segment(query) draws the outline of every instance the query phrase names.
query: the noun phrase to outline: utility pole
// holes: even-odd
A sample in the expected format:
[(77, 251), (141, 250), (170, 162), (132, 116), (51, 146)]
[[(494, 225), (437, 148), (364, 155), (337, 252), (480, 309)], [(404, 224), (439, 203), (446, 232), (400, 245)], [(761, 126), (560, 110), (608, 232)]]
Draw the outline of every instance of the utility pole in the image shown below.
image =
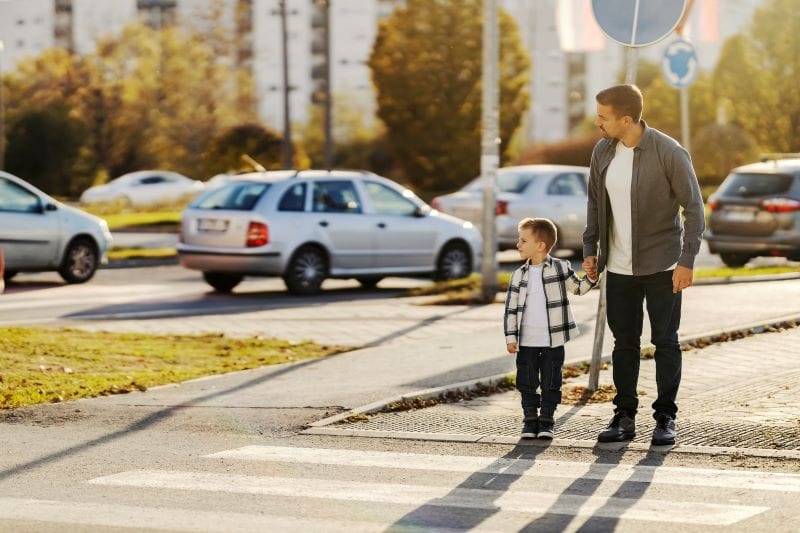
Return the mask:
[(481, 155), (481, 174), (483, 181), (483, 211), (482, 222), (483, 246), (481, 298), (483, 302), (493, 302), (497, 292), (496, 232), (495, 227), (496, 206), (495, 189), (497, 170), (499, 166), (499, 43), (498, 13), (496, 0), (483, 0), (483, 50), (482, 73), (482, 132)]
[(332, 106), (331, 75), (331, 49), (330, 10), (331, 0), (322, 0), (323, 4), (324, 59), (324, 159), (324, 163), (326, 170), (331, 170), (333, 166), (332, 120)]
[(291, 169), (293, 166), (293, 157), (290, 106), (290, 87), (288, 57), (288, 20), (286, 0), (279, 0), (279, 14), (281, 18), (282, 50), (283, 95), (284, 113), (283, 122), (284, 122), (282, 146), (282, 165), (284, 169)]
[(6, 145), (5, 138), (5, 109), (3, 89), (4, 89), (2, 80), (3, 78), (3, 73), (2, 62), (4, 50), (4, 42), (0, 39), (0, 171), (5, 169), (5, 149)]

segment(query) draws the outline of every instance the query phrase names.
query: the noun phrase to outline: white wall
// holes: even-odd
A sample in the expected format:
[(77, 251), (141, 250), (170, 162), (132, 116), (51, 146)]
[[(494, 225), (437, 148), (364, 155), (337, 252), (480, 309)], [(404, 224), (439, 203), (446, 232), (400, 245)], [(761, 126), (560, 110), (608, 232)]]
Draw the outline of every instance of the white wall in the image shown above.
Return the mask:
[(12, 68), (22, 59), (29, 56), (36, 56), (45, 50), (54, 46), (54, 17), (52, 0), (6, 0), (0, 2), (0, 39), (4, 44), (4, 50), (2, 59), (4, 71)]
[(95, 50), (97, 41), (102, 38), (117, 35), (121, 32), (124, 26), (136, 18), (137, 14), (136, 0), (104, 0), (100, 2), (96, 0), (73, 0), (73, 36), (76, 53), (85, 54), (91, 53)]

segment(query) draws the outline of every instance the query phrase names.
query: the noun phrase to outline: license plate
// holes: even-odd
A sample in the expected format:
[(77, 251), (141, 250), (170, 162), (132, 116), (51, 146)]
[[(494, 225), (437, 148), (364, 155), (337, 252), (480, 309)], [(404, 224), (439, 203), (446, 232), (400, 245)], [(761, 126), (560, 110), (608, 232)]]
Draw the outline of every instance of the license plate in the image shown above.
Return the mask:
[(204, 232), (226, 232), (228, 225), (228, 221), (221, 219), (198, 219), (198, 230)]
[(726, 214), (726, 220), (733, 222), (752, 222), (755, 217), (755, 213), (752, 211), (731, 211)]

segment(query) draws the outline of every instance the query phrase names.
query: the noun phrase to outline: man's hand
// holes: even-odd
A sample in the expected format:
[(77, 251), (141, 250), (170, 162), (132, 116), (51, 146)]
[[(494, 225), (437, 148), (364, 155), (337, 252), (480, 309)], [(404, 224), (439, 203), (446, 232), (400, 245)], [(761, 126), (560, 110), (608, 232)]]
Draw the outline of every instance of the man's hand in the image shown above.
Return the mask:
[(595, 280), (597, 279), (597, 256), (589, 256), (584, 258), (582, 266), (586, 274), (590, 279)]
[(511, 342), (507, 344), (507, 350), (509, 354), (513, 354), (517, 352), (517, 343), (515, 342)]
[(673, 272), (672, 280), (673, 282), (673, 293), (677, 293), (691, 286), (693, 282), (693, 269), (682, 266), (676, 266)]

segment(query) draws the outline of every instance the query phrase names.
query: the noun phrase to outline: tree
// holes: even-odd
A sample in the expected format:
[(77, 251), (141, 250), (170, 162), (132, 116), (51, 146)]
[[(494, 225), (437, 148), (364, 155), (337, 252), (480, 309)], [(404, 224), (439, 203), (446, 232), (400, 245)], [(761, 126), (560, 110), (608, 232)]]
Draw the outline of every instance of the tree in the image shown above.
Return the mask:
[(725, 43), (714, 73), (714, 85), (717, 93), (730, 103), (728, 107), (736, 110), (735, 119), (756, 141), (760, 149), (775, 152), (800, 152), (800, 85), (797, 80), (800, 75), (800, 56), (797, 49), (797, 36), (800, 32), (800, 13), (794, 0), (769, 0), (756, 10), (748, 32), (731, 37)]
[[(408, 0), (407, 4), (381, 23), (369, 62), (377, 92), (378, 115), (386, 125), (389, 139), (411, 184), (421, 189), (444, 190), (456, 188), (479, 174), (481, 128), (482, 1), (478, 0), (447, 1)], [(523, 47), (515, 24), (510, 16), (500, 12), (500, 117), (501, 157), (506, 160), (509, 141), (531, 101), (526, 89), (529, 79), (530, 61)]]
[[(206, 154), (206, 170), (209, 175), (244, 170), (253, 170), (252, 165), (243, 160), (243, 156), (248, 156), (267, 169), (282, 169), (282, 158), (281, 154), (282, 136), (255, 123), (244, 123), (230, 127), (213, 140)], [(295, 168), (308, 168), (308, 159), (303, 151), (293, 148)]]
[(755, 141), (739, 124), (728, 124), (722, 125), (711, 123), (701, 128), (693, 138), (692, 142), (693, 152), (693, 165), (700, 181), (705, 185), (718, 185), (733, 168), (754, 160), (758, 157)]
[[(643, 89), (644, 103), (644, 110), (643, 115), (649, 125), (662, 131), (674, 138), (682, 141), (681, 136), (682, 129), (680, 111), (680, 90), (669, 85), (660, 74), (653, 79), (651, 83)], [(716, 99), (711, 78), (707, 73), (701, 72), (688, 89), (689, 102), (690, 134), (690, 139), (702, 128), (716, 121)]]

